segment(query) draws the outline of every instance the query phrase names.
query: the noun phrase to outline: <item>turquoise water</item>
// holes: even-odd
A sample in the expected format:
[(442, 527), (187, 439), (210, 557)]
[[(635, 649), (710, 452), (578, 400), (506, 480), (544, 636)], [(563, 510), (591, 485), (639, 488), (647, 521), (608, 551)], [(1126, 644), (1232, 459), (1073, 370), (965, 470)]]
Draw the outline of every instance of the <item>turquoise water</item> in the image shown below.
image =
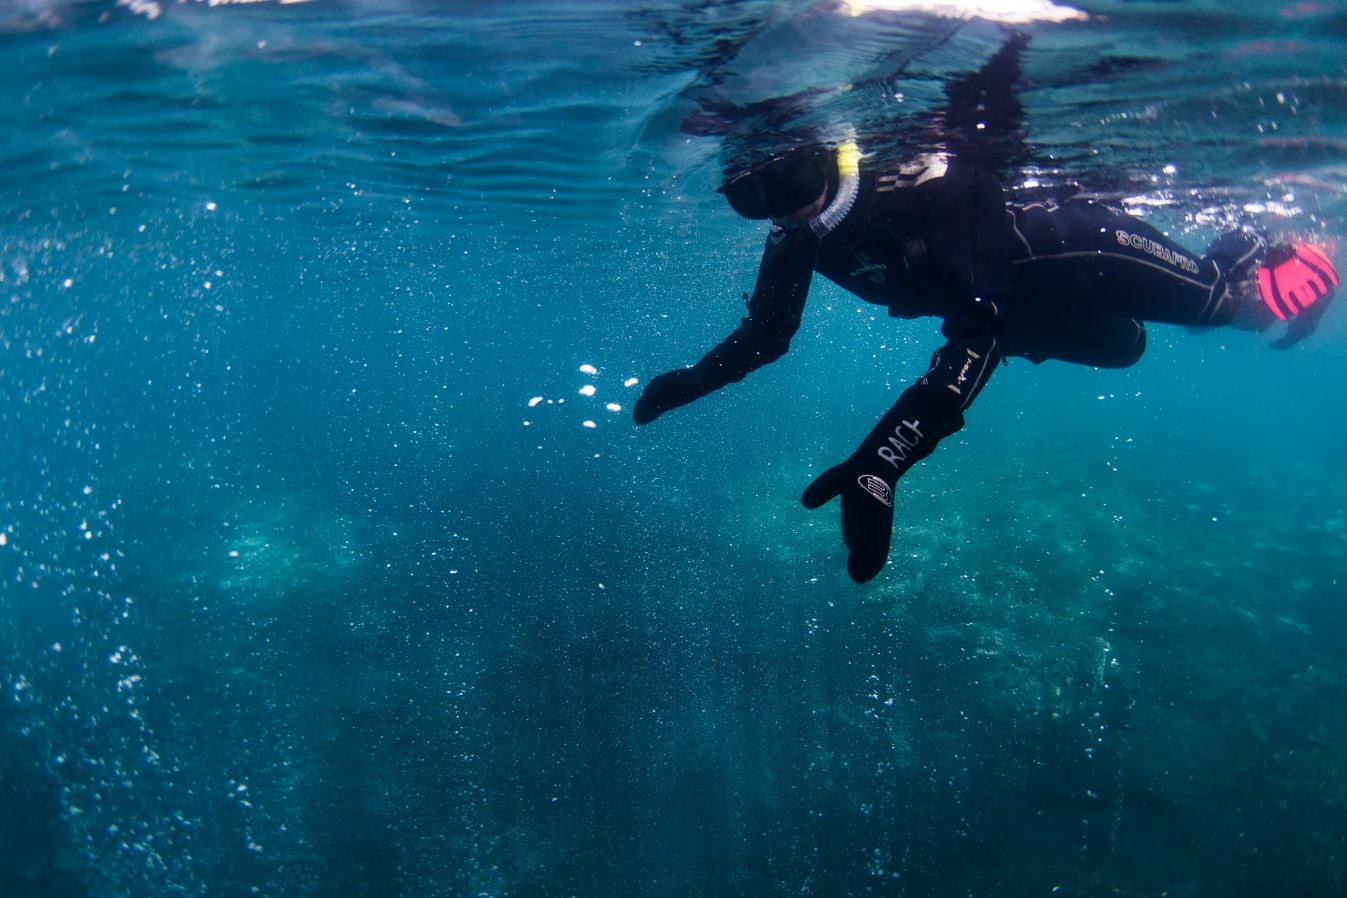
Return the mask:
[[(958, 435), (900, 483), (891, 565), (863, 588), (847, 580), (835, 506), (806, 513), (797, 497), (813, 476), (849, 453), (939, 345), (936, 321), (898, 322), (819, 282), (789, 356), (745, 381), (638, 430), (628, 415), (643, 382), (696, 359), (738, 322), (764, 236), (713, 193), (727, 158), (797, 131), (857, 131), (880, 156), (921, 153), (945, 82), (995, 53), (1005, 26), (913, 10), (857, 14), (832, 3), (135, 3), (23, 0), (0, 15), (0, 433), (0, 896), (1003, 896), (1339, 896), (1347, 879), (1347, 610), (1343, 308), (1290, 353), (1250, 334), (1151, 327), (1147, 357), (1125, 372), (1013, 361), (992, 380)], [(1235, 221), (1335, 244), (1347, 230), (1347, 3), (1076, 2), (1088, 19), (1031, 22), (1020, 93), (1026, 130), (1007, 180), (1019, 191), (1073, 185), (1121, 204), (1195, 248)]]

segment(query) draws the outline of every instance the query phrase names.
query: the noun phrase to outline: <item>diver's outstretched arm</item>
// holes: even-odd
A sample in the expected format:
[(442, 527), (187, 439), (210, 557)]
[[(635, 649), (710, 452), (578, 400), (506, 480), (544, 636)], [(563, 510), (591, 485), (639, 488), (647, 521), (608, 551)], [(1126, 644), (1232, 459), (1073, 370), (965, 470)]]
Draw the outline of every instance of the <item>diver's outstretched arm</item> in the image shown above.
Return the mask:
[(874, 578), (886, 563), (890, 548), (895, 485), (912, 465), (929, 455), (940, 440), (960, 430), (964, 423), (964, 412), (993, 373), (1002, 355), (996, 339), (989, 333), (952, 337), (933, 357), (930, 369), (917, 383), (905, 390), (849, 459), (825, 471), (805, 490), (801, 501), (808, 509), (818, 508), (840, 494), (843, 541), (848, 548), (848, 573), (858, 584)]
[(788, 350), (791, 339), (798, 329), (810, 285), (819, 242), (808, 226), (784, 230), (773, 226), (759, 271), (754, 291), (748, 302), (748, 314), (738, 328), (694, 365), (661, 374), (650, 381), (633, 409), (633, 420), (639, 425), (648, 423), (666, 412), (696, 400), (728, 384), (742, 380), (747, 374), (781, 357)]

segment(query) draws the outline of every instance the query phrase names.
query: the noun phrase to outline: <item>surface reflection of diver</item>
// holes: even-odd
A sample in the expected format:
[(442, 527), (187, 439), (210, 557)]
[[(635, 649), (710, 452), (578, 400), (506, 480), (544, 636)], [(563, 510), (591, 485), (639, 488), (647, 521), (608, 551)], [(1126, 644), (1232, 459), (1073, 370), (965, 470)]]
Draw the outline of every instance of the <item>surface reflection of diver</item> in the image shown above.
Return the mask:
[(1080, 199), (1009, 206), (995, 172), (974, 158), (930, 158), (893, 170), (868, 170), (854, 142), (832, 149), (800, 148), (732, 175), (721, 188), (736, 213), (773, 222), (743, 324), (695, 364), (651, 379), (633, 410), (638, 425), (727, 385), (783, 355), (796, 332), (814, 271), (899, 318), (940, 316), (945, 343), (933, 356), (930, 369), (900, 396), (850, 458), (826, 471), (805, 490), (802, 503), (813, 509), (840, 495), (849, 574), (860, 583), (875, 577), (888, 558), (896, 480), (964, 424), (964, 412), (1005, 357), (1066, 361), (1101, 367), (1125, 367), (1138, 361), (1145, 348), (1144, 320), (1204, 328), (1231, 325), (1257, 331), (1288, 320), (1287, 333), (1273, 345), (1290, 346), (1311, 332), (1332, 298), (1339, 279), (1324, 250), (1308, 245), (1269, 247), (1259, 234), (1242, 229), (1222, 235), (1199, 257), (1146, 223), (1104, 204)]

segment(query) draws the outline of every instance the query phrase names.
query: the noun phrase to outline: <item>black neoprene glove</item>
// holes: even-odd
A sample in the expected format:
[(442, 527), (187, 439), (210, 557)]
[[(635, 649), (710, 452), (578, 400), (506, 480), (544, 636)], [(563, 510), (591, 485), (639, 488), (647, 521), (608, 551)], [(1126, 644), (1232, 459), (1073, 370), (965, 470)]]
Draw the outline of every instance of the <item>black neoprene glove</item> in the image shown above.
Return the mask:
[(911, 403), (900, 401), (884, 417), (851, 457), (821, 474), (804, 492), (801, 500), (806, 508), (816, 509), (840, 494), (843, 541), (848, 549), (848, 573), (855, 582), (862, 583), (874, 578), (886, 564), (891, 542), (894, 491), (897, 481), (910, 466), (930, 454), (938, 440), (962, 426), (962, 417), (943, 421), (924, 415), (919, 418), (912, 413)]
[(638, 425), (647, 424), (666, 412), (696, 400), (708, 392), (699, 373), (692, 367), (674, 370), (653, 378), (647, 385), (633, 408), (633, 420)]
[(864, 464), (865, 460), (853, 455), (850, 459), (827, 470), (805, 490), (801, 500), (807, 509), (818, 508), (840, 494), (843, 539), (849, 551), (847, 567), (849, 575), (858, 584), (874, 578), (886, 563), (890, 547), (893, 515), (893, 485), (876, 467)]

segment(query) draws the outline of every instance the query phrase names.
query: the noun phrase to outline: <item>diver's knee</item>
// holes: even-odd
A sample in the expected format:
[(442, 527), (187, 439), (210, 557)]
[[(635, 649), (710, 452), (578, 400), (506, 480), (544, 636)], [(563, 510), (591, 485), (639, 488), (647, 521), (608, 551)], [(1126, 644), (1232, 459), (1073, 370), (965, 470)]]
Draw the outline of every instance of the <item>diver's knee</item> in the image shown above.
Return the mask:
[(1123, 339), (1110, 341), (1108, 349), (1098, 352), (1098, 360), (1094, 363), (1096, 367), (1111, 368), (1127, 368), (1137, 363), (1144, 354), (1146, 347), (1146, 332), (1142, 322), (1134, 322), (1135, 328), (1131, 340)]
[(1231, 297), (1217, 307), (1202, 321), (1197, 326), (1204, 328), (1221, 327), (1233, 324), (1239, 315), (1242, 306), (1249, 305), (1243, 297)]
[(1143, 357), (1146, 347), (1147, 337), (1145, 327), (1138, 322), (1135, 340), (1131, 348), (1123, 352), (1121, 361), (1118, 367), (1123, 368), (1129, 367), (1137, 363)]

